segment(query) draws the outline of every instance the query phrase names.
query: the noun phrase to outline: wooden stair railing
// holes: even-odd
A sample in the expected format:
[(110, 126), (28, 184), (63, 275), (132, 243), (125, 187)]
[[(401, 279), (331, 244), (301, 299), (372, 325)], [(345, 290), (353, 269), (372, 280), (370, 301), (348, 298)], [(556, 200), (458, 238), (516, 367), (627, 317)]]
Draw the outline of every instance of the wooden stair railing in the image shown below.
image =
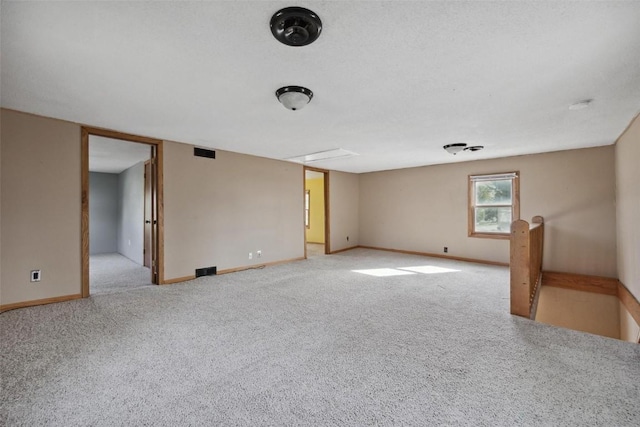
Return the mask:
[(531, 224), (523, 220), (516, 220), (511, 225), (510, 248), (510, 313), (516, 315), (531, 318), (533, 314), (533, 305), (541, 283), (544, 235), (544, 221), (542, 216), (534, 216)]

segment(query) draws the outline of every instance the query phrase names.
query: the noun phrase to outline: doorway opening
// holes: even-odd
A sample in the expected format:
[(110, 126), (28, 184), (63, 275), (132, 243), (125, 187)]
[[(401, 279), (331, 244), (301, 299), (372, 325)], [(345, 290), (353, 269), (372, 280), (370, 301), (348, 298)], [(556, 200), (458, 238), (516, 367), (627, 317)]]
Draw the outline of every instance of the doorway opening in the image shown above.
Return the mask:
[(81, 228), (82, 250), (82, 296), (87, 297), (92, 294), (105, 293), (163, 283), (162, 168), (162, 141), (100, 129), (83, 127), (81, 140), (82, 154), (82, 214)]
[(304, 207), (305, 229), (305, 257), (309, 258), (324, 255), (330, 253), (329, 229), (329, 184), (328, 180), (329, 176), (328, 171), (309, 167), (304, 167)]

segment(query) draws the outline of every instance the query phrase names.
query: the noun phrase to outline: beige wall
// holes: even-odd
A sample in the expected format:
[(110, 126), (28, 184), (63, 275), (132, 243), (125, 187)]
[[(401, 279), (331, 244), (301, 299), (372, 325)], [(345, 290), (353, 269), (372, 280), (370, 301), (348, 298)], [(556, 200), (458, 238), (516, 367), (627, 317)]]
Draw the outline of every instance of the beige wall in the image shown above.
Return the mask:
[[(615, 148), (616, 182), (616, 222), (617, 226), (618, 278), (634, 296), (640, 302), (640, 185), (640, 167), (638, 167), (640, 159), (640, 116), (637, 116), (630, 126), (617, 142)], [(637, 341), (639, 327), (637, 322), (631, 317), (625, 307), (621, 305), (621, 338), (632, 341)]]
[[(193, 157), (193, 146), (167, 142), (165, 146), (165, 279), (194, 275), (196, 268), (216, 265), (223, 269), (302, 257), (304, 253), (303, 195), (303, 178), (302, 165), (219, 151), (215, 160)], [(2, 109), (1, 116), (1, 210), (1, 261), (0, 304), (9, 304), (79, 294), (81, 277), (80, 248), (80, 125)], [(42, 268), (42, 282), (29, 283), (29, 271)], [(261, 259), (255, 257), (256, 250), (263, 250)], [(254, 260), (248, 261), (249, 251), (254, 252)]]
[(616, 296), (606, 295), (547, 286), (543, 286), (540, 291), (537, 311), (535, 320), (544, 323), (613, 338), (620, 338), (619, 302)]
[[(193, 276), (196, 268), (215, 265), (221, 270), (304, 257), (304, 240), (303, 167), (297, 164), (220, 151), (215, 160), (193, 157), (193, 146), (166, 141), (164, 147), (165, 279)], [(1, 110), (1, 186), (0, 301), (3, 305), (79, 294), (81, 286), (80, 243), (80, 125), (7, 110)], [(358, 176), (353, 174), (333, 173), (335, 185), (332, 195), (332, 231), (350, 237), (350, 246), (357, 245), (358, 239)], [(43, 280), (35, 284), (29, 283), (29, 271), (42, 268)], [(256, 258), (256, 250), (262, 250), (262, 258)], [(253, 252), (255, 258), (248, 260), (248, 252)]]
[[(164, 184), (165, 272), (164, 276), (166, 280), (194, 275), (196, 268), (215, 266), (220, 270), (304, 257), (304, 234), (303, 167), (297, 164), (216, 150), (216, 159), (194, 157), (192, 145), (164, 142)], [(257, 259), (256, 250), (262, 250), (262, 257)], [(248, 252), (253, 252), (253, 260), (248, 259)]]
[(1, 115), (4, 110), (0, 110), (0, 306), (2, 303), (2, 228), (1, 224), (2, 212), (2, 152), (2, 122)]
[(330, 194), (329, 198), (330, 220), (330, 251), (334, 252), (339, 250), (353, 247), (359, 245), (359, 193), (360, 191), (359, 176), (355, 174), (333, 171), (329, 172), (329, 184)]
[[(450, 255), (504, 262), (508, 261), (508, 241), (467, 238), (467, 174), (520, 170), (521, 179), (521, 209), (524, 219), (540, 213), (546, 220), (545, 269), (617, 277), (616, 261), (622, 281), (638, 299), (640, 293), (637, 219), (640, 215), (638, 186), (640, 175), (634, 160), (639, 158), (640, 124), (638, 119), (615, 146), (357, 175), (333, 171), (329, 172), (331, 251), (362, 245), (440, 253), (443, 245), (449, 247)], [(220, 151), (215, 160), (194, 157), (191, 145), (165, 142), (165, 279), (193, 276), (195, 268), (217, 265), (220, 270), (302, 257), (304, 253), (303, 189), (303, 167), (297, 164)], [(80, 293), (80, 125), (1, 109), (0, 170), (1, 181), (0, 262), (0, 304), (8, 304)], [(636, 334), (638, 326), (629, 322), (626, 310), (619, 310), (621, 331)], [(29, 283), (29, 270), (42, 268), (43, 280), (39, 283)], [(616, 256), (615, 216), (617, 220), (619, 260)], [(618, 199), (617, 216), (613, 196), (616, 182)], [(255, 251), (262, 250), (262, 259), (255, 258)], [(254, 260), (248, 260), (248, 252), (254, 252)]]
[[(0, 304), (4, 305), (19, 302), (80, 294), (80, 196), (81, 188), (80, 157), (80, 125), (0, 109), (2, 162), (1, 171), (2, 198), (0, 227), (2, 236)], [(42, 281), (30, 283), (30, 270), (42, 269)]]
[(615, 199), (614, 147), (603, 147), (424, 167), (364, 174), (360, 178), (360, 245), (442, 254), (444, 245), (449, 248), (449, 255), (482, 260), (509, 263), (509, 241), (467, 237), (468, 175), (514, 171), (520, 171), (520, 195), (521, 217), (529, 222), (534, 215), (543, 215), (546, 225), (544, 270), (616, 277)]

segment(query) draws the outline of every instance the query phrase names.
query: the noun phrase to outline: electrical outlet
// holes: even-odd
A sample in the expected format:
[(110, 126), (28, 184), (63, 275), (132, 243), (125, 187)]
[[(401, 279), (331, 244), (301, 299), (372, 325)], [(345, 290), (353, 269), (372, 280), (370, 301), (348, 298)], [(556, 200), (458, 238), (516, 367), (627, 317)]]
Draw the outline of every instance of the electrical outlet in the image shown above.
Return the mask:
[(444, 247), (444, 253), (448, 253), (448, 247)]
[(252, 252), (249, 252), (248, 258), (250, 261), (253, 257), (253, 256)]
[(257, 250), (256, 253), (257, 258), (261, 258), (262, 254), (261, 250)]
[(33, 282), (40, 282), (41, 280), (41, 270), (32, 270), (30, 274), (30, 281)]

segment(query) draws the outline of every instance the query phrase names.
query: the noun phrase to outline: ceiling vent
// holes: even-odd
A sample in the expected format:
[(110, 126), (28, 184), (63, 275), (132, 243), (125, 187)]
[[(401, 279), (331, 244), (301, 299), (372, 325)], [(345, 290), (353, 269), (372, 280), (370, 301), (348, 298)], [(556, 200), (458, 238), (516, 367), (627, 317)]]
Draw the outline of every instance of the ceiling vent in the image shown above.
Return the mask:
[(579, 110), (584, 109), (590, 106), (593, 101), (593, 99), (587, 99), (580, 101), (570, 105), (569, 108), (571, 110)]
[(285, 159), (291, 161), (305, 164), (310, 163), (326, 160), (331, 160), (340, 158), (344, 158), (356, 156), (358, 154), (344, 149), (339, 148), (336, 149), (319, 152), (304, 155)]
[(288, 7), (276, 12), (271, 19), (270, 26), (274, 37), (282, 43), (289, 46), (305, 46), (315, 41), (320, 35), (322, 28), (322, 24), (320, 18), (313, 12), (307, 9), (299, 7)]

